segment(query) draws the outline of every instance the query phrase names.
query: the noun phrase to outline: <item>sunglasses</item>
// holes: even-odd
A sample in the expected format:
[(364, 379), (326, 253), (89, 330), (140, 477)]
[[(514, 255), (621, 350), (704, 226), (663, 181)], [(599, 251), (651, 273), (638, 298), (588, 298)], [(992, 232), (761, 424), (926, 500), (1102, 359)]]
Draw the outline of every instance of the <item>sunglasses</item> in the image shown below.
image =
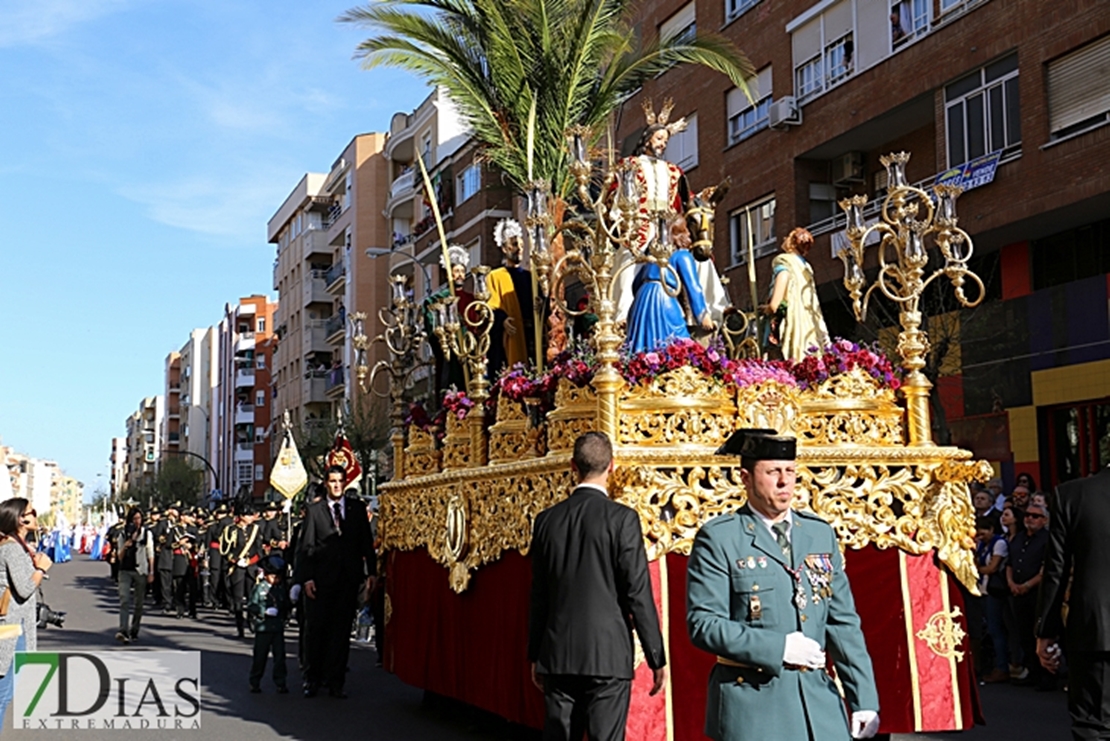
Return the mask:
[(21, 517), (25, 519), (28, 518), (37, 518), (37, 511), (33, 509), (29, 511), (22, 513)]
[(1038, 514), (1028, 513), (1023, 516), (1027, 519), (1041, 519), (1045, 516), (1044, 515)]

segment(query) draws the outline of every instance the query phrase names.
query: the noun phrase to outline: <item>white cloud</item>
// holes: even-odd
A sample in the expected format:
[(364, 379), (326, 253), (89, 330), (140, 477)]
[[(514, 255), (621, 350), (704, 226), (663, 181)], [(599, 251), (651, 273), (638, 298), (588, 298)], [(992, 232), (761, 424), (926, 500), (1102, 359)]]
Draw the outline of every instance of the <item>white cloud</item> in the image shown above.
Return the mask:
[(77, 25), (120, 10), (128, 5), (128, 0), (37, 0), (31, 3), (24, 0), (6, 0), (0, 4), (0, 47), (10, 47), (35, 44), (64, 32)]
[(259, 172), (256, 180), (215, 179), (205, 176), (120, 188), (121, 195), (146, 207), (148, 217), (155, 221), (177, 228), (214, 236), (233, 238), (248, 244), (257, 244), (265, 239), (264, 226), (275, 205), (280, 203), (283, 195), (280, 178), (269, 178)]

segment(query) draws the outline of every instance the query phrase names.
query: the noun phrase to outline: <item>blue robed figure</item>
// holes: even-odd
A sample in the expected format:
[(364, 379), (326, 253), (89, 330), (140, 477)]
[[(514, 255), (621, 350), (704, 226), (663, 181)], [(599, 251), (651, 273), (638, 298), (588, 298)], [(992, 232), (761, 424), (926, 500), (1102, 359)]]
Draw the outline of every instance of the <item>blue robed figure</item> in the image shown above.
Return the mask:
[[(632, 354), (660, 349), (677, 339), (690, 339), (684, 311), (679, 299), (684, 296), (693, 317), (707, 330), (713, 327), (702, 288), (698, 280), (694, 255), (687, 249), (676, 249), (668, 261), (674, 272), (661, 270), (658, 264), (646, 263), (638, 266), (633, 285), (634, 299), (629, 312), (626, 342)], [(679, 297), (669, 296), (664, 287), (664, 279), (672, 293), (681, 286), (682, 292)], [(680, 283), (676, 283), (675, 272)]]

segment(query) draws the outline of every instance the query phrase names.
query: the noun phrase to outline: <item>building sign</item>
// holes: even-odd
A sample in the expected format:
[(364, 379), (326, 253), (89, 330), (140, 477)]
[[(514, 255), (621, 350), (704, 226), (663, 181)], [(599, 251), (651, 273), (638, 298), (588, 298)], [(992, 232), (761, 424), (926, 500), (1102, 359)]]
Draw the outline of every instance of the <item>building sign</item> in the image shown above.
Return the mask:
[(944, 184), (961, 187), (965, 193), (970, 190), (992, 182), (1002, 155), (1002, 149), (989, 154), (981, 156), (966, 163), (938, 174), (933, 186)]
[(15, 690), (11, 714), (14, 730), (92, 730), (111, 729), (177, 732), (200, 729), (200, 651), (70, 652), (18, 652), (14, 658)]

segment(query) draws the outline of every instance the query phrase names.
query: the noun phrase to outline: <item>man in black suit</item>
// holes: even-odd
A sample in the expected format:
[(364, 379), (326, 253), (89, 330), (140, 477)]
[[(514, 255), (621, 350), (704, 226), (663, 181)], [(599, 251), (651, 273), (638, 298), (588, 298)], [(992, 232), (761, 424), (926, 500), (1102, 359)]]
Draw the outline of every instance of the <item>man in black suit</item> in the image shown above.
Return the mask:
[[(1052, 517), (1041, 585), (1036, 631), (1038, 657), (1046, 670), (1055, 673), (1060, 665), (1060, 647), (1055, 642), (1063, 634), (1069, 665), (1069, 709), (1074, 739), (1110, 739), (1110, 591), (1105, 587), (1110, 580), (1110, 472), (1109, 468), (1091, 477), (1061, 484), (1048, 500)], [(1066, 629), (1064, 629), (1061, 610), (1072, 574)]]
[(314, 697), (322, 685), (326, 685), (332, 697), (345, 698), (344, 683), (349, 650), (349, 639), (360, 587), (366, 582), (368, 591), (373, 587), (376, 562), (366, 505), (356, 497), (344, 496), (345, 470), (333, 465), (327, 472), (327, 497), (308, 506), (299, 543), (298, 574), (294, 580), (303, 586), (307, 617), (305, 684), (305, 697)]
[(638, 635), (647, 664), (654, 672), (653, 696), (666, 682), (666, 659), (648, 570), (639, 518), (633, 510), (608, 498), (607, 483), (613, 467), (611, 443), (603, 433), (589, 432), (576, 439), (571, 465), (580, 482), (570, 497), (536, 516), (531, 546), (532, 580), (528, 654), (534, 682), (545, 694), (546, 715), (544, 741), (580, 741), (585, 730), (591, 741), (624, 739), (633, 673), (633, 628)]

